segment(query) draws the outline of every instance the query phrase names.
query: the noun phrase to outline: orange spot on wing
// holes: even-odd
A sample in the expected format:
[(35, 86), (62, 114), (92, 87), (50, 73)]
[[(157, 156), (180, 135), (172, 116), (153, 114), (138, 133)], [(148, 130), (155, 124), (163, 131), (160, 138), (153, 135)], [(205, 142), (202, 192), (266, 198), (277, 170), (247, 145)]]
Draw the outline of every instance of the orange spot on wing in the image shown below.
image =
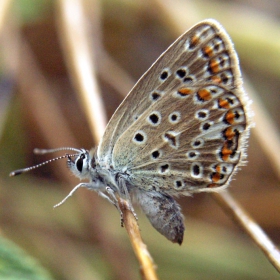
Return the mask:
[(220, 69), (219, 65), (219, 61), (215, 60), (217, 59), (213, 59), (211, 60), (209, 65), (212, 72), (213, 73), (218, 73)]
[(223, 147), (221, 153), (222, 155), (222, 159), (225, 161), (227, 161), (229, 157), (233, 152), (232, 150), (227, 147), (227, 142)]
[(226, 114), (225, 118), (226, 120), (229, 124), (233, 124), (234, 122), (235, 115), (234, 112), (230, 111)]
[(209, 57), (213, 56), (213, 48), (209, 46), (205, 46), (203, 49), (204, 54), (208, 56)]
[(191, 42), (191, 46), (194, 47), (199, 43), (199, 37), (195, 35), (195, 36), (192, 37)]
[(199, 98), (205, 101), (206, 101), (210, 100), (212, 96), (209, 90), (205, 89), (202, 89), (198, 91), (198, 94)]
[(216, 76), (212, 76), (211, 79), (213, 82), (220, 84), (222, 81), (220, 77)]
[(224, 133), (224, 135), (228, 140), (232, 140), (236, 134), (235, 133), (232, 128), (231, 129), (230, 127), (226, 129)]
[(188, 95), (193, 93), (193, 90), (192, 90), (188, 88), (181, 88), (183, 89), (179, 89), (178, 92), (179, 93), (182, 95)]
[(220, 180), (220, 173), (216, 172), (215, 173), (214, 172), (212, 176), (212, 180), (215, 184), (216, 183)]
[(228, 100), (224, 99), (221, 99), (221, 97), (218, 101), (219, 107), (222, 108), (229, 109), (230, 107)]
[(215, 169), (216, 169), (216, 171), (220, 173), (221, 171), (221, 166), (219, 165), (217, 165)]

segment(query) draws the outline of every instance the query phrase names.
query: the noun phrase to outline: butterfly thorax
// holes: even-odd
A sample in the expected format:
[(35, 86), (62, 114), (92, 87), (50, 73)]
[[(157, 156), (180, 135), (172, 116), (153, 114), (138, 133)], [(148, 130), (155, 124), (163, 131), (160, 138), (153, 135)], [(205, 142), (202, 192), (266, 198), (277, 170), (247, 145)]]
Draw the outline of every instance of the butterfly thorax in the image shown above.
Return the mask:
[[(92, 149), (90, 152), (84, 149), (81, 149), (81, 153), (77, 154), (75, 158), (68, 158), (67, 164), (70, 170), (74, 175), (82, 180), (89, 180), (89, 183), (87, 185), (89, 188), (99, 192), (103, 192), (106, 187), (110, 187), (113, 191), (123, 195), (124, 191), (121, 189), (119, 181), (122, 179), (126, 180), (128, 176), (127, 172), (122, 172), (115, 170), (112, 166), (103, 164), (99, 160), (96, 154), (96, 149)], [(129, 188), (129, 184), (127, 184), (126, 188)]]

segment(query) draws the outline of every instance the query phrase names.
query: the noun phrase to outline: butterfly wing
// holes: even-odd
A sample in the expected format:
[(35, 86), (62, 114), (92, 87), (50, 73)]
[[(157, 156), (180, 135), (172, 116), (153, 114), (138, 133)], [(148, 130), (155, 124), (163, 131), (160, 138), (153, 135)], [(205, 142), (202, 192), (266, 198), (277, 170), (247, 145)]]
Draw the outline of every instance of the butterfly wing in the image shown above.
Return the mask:
[(220, 24), (213, 20), (206, 20), (196, 25), (180, 37), (169, 47), (140, 79), (114, 114), (107, 127), (97, 152), (98, 160), (105, 166), (112, 166), (117, 171), (128, 174), (128, 179), (131, 184), (147, 190), (163, 191), (172, 195), (214, 190), (227, 184), (235, 169), (244, 157), (244, 151), (248, 134), (248, 127), (249, 111), (247, 107), (248, 99), (243, 89), (237, 56), (230, 39)]

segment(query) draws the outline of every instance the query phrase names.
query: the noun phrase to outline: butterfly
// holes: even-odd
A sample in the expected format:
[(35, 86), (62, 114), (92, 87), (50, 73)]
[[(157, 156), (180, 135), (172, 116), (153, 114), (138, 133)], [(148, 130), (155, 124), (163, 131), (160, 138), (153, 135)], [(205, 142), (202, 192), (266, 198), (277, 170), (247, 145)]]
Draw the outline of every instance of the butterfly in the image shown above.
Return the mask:
[(131, 199), (138, 203), (155, 229), (173, 242), (182, 244), (185, 228), (180, 206), (173, 197), (189, 196), (195, 193), (219, 191), (227, 187), (234, 173), (244, 162), (251, 118), (250, 101), (243, 88), (241, 74), (237, 55), (229, 36), (217, 21), (209, 19), (197, 24), (180, 36), (154, 63), (135, 85), (113, 115), (98, 146), (90, 151), (84, 149), (66, 148), (47, 150), (36, 150), (39, 154), (67, 150), (75, 152), (71, 155), (67, 154), (36, 166), (14, 171), (11, 175), (17, 175), (57, 159), (66, 158), (70, 171), (82, 180), (88, 180), (77, 185), (59, 205), (61, 204), (79, 188), (84, 187), (95, 191), (112, 203), (117, 206), (117, 196), (126, 199), (133, 210)]

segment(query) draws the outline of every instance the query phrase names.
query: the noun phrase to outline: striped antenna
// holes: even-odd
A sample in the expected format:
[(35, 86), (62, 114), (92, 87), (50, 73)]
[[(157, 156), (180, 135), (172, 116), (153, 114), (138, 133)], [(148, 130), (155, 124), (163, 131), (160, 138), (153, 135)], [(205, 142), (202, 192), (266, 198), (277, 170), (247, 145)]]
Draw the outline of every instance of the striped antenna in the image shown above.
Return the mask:
[(51, 149), (34, 149), (34, 153), (37, 154), (44, 154), (51, 153), (59, 151), (63, 151), (68, 150), (77, 152), (78, 154), (72, 154), (70, 155), (68, 154), (51, 159), (36, 165), (29, 167), (21, 169), (16, 170), (10, 173), (9, 175), (10, 177), (19, 175), (23, 173), (28, 172), (34, 169), (38, 168), (42, 166), (58, 160), (65, 158), (70, 158), (76, 156), (83, 151), (82, 149), (79, 149), (67, 147), (61, 147), (63, 148)]
[(60, 147), (62, 148), (48, 149), (40, 149), (36, 148), (32, 151), (36, 154), (43, 154), (52, 153), (60, 151), (74, 151), (79, 153), (83, 151), (82, 149), (78, 149), (70, 147)]

